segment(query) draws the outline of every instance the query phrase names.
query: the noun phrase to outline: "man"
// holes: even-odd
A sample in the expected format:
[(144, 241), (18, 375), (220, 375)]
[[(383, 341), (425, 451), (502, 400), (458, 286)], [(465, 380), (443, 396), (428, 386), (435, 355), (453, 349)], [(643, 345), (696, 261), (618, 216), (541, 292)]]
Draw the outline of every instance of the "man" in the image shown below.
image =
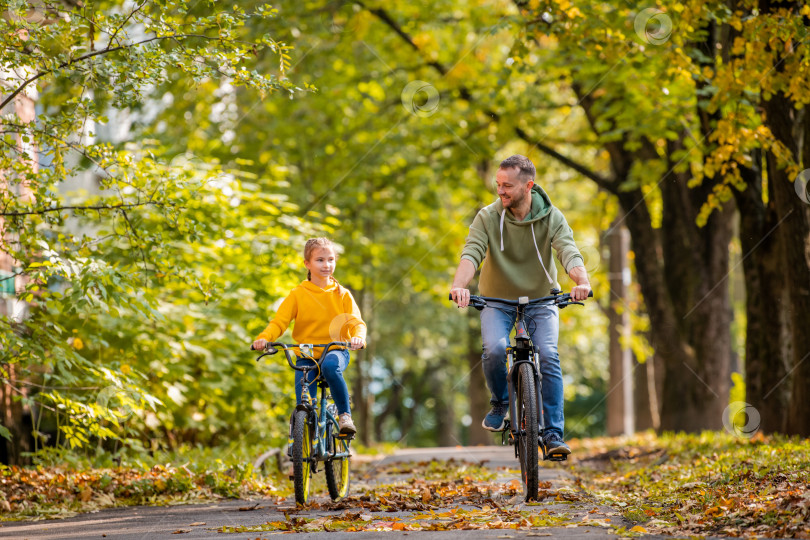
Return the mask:
[[(591, 290), (583, 259), (574, 242), (572, 231), (560, 210), (553, 206), (544, 190), (534, 183), (535, 167), (529, 159), (515, 154), (501, 163), (496, 175), (498, 200), (481, 210), (474, 219), (452, 284), (451, 295), (460, 308), (469, 305), (470, 293), (467, 287), (482, 262), (478, 289), (485, 296), (516, 300), (521, 296), (536, 298), (549, 295), (552, 288), (559, 288), (556, 281), (556, 270), (551, 251), (553, 247), (562, 266), (576, 285), (571, 292), (572, 299), (583, 301)], [(564, 441), (563, 383), (557, 347), (559, 324), (558, 307), (549, 305), (533, 305), (526, 308), (527, 328), (539, 352), (545, 429), (542, 435), (547, 453), (571, 453)], [(491, 409), (482, 422), (484, 428), (491, 431), (503, 431), (508, 410), (506, 350), (516, 317), (515, 307), (489, 305), (481, 311), (483, 348), (482, 361), (484, 373), (491, 396)]]

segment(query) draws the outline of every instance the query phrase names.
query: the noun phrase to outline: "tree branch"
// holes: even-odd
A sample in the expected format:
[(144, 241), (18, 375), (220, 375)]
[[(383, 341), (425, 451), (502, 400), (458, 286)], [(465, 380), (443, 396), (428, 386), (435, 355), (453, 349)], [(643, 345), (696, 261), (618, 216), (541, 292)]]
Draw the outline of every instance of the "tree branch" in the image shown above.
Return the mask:
[(587, 167), (560, 153), (540, 141), (534, 140), (521, 127), (515, 127), (516, 134), (523, 140), (564, 165), (572, 169), (595, 182), (600, 187), (614, 194), (617, 192), (617, 186), (615, 182), (598, 174)]
[(130, 208), (151, 205), (162, 206), (163, 203), (152, 201), (150, 201), (135, 203), (111, 205), (93, 206), (67, 206), (50, 208), (39, 210), (34, 210), (22, 212), (0, 212), (0, 216), (8, 217), (32, 215), (40, 215), (52, 212), (59, 212), (65, 210), (94, 210), (98, 211), (105, 210), (116, 210), (124, 208)]
[[(369, 8), (360, 1), (355, 0), (356, 4), (367, 10), (388, 26), (408, 44), (412, 48), (416, 51), (422, 53), (413, 40), (385, 10), (381, 8)], [(444, 77), (449, 71), (446, 67), (436, 61), (427, 61), (427, 65), (431, 66)], [(467, 87), (463, 86), (458, 88), (460, 95), (465, 101), (472, 102), (472, 95)]]
[(120, 50), (134, 48), (141, 45), (160, 40), (196, 37), (211, 40), (219, 39), (204, 35), (192, 34), (177, 35), (157, 36), (127, 45), (123, 45), (115, 47), (108, 47), (99, 51), (92, 52), (71, 60), (64, 62), (53, 69), (42, 71), (26, 80), (5, 99), (0, 105), (0, 110), (7, 106), (26, 86), (44, 76), (52, 73), (57, 70), (76, 64), (97, 56), (113, 52)]

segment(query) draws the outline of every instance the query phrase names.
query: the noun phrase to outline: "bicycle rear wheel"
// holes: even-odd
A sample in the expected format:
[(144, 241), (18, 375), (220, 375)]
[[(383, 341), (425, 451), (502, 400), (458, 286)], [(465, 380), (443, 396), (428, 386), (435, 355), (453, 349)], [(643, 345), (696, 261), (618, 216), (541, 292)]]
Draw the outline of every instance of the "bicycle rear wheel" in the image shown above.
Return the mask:
[(292, 448), (293, 470), (293, 478), (295, 497), (297, 503), (302, 505), (307, 503), (309, 498), (311, 478), (311, 467), (312, 443), (310, 427), (308, 420), (309, 412), (302, 410), (294, 412), (293, 427), (293, 443)]
[[(331, 498), (336, 501), (342, 499), (348, 495), (350, 481), (349, 477), (350, 467), (350, 458), (347, 456), (340, 458), (334, 458), (326, 461), (324, 467), (328, 491)], [(335, 424), (330, 422), (328, 437), (329, 454), (336, 450), (337, 453), (348, 453), (349, 449), (349, 443), (348, 439), (340, 439), (336, 438), (339, 432)]]
[(520, 432), (518, 439), (518, 450), (526, 502), (537, 498), (539, 480), (538, 461), (538, 437), (539, 433), (537, 396), (535, 388), (535, 377), (530, 365), (524, 363), (519, 366), (516, 390), (517, 425)]

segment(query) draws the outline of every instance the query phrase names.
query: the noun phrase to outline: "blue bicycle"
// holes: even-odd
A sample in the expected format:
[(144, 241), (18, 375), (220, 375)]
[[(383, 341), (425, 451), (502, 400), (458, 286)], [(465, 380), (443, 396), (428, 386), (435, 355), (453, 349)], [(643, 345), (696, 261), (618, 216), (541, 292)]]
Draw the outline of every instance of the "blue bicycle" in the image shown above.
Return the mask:
[[(303, 505), (309, 501), (312, 474), (318, 473), (318, 463), (323, 461), (328, 491), (332, 500), (339, 500), (347, 496), (349, 489), (350, 451), (350, 443), (354, 436), (340, 433), (337, 418), (337, 409), (327, 391), (328, 386), (320, 372), (320, 362), (331, 349), (348, 349), (351, 343), (343, 342), (331, 342), (327, 344), (300, 344), (296, 346), (283, 343), (271, 342), (266, 345), (263, 353), (257, 359), (274, 354), (282, 349), (291, 368), (303, 372), (302, 382), (301, 403), (296, 406), (291, 417), (290, 432), (291, 457), (293, 462), (293, 479), (296, 503)], [(308, 374), (317, 370), (317, 375), (314, 380), (321, 391), (320, 400), (310, 394), (309, 388), (311, 381)], [(300, 357), (312, 360), (314, 365), (296, 366), (293, 360), (295, 348), (300, 351)], [(324, 349), (319, 359), (314, 358), (312, 353), (315, 348)]]

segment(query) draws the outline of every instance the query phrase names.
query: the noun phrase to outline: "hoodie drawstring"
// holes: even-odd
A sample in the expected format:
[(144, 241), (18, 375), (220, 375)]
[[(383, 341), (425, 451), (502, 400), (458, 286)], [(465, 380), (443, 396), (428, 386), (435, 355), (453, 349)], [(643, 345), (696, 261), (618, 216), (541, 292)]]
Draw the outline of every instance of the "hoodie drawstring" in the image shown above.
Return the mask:
[(504, 223), (505, 209), (504, 209), (501, 214), (500, 225), (500, 238), (501, 240), (500, 251), (504, 251), (503, 230)]
[(542, 267), (550, 284), (554, 285), (554, 282), (550, 276), (545, 266), (539, 251), (536, 240), (534, 229), (534, 227), (530, 225), (532, 233), (534, 245), (535, 248)]
[[(550, 284), (554, 285), (554, 282), (551, 277), (546, 268), (541, 255), (538, 248), (535, 234), (533, 225), (529, 224), (532, 233), (533, 241), (536, 252), (542, 268)], [(507, 210), (504, 209), (501, 214), (500, 225), (500, 237), (501, 243), (500, 250), (504, 251), (503, 229), (504, 223), (505, 211)]]

